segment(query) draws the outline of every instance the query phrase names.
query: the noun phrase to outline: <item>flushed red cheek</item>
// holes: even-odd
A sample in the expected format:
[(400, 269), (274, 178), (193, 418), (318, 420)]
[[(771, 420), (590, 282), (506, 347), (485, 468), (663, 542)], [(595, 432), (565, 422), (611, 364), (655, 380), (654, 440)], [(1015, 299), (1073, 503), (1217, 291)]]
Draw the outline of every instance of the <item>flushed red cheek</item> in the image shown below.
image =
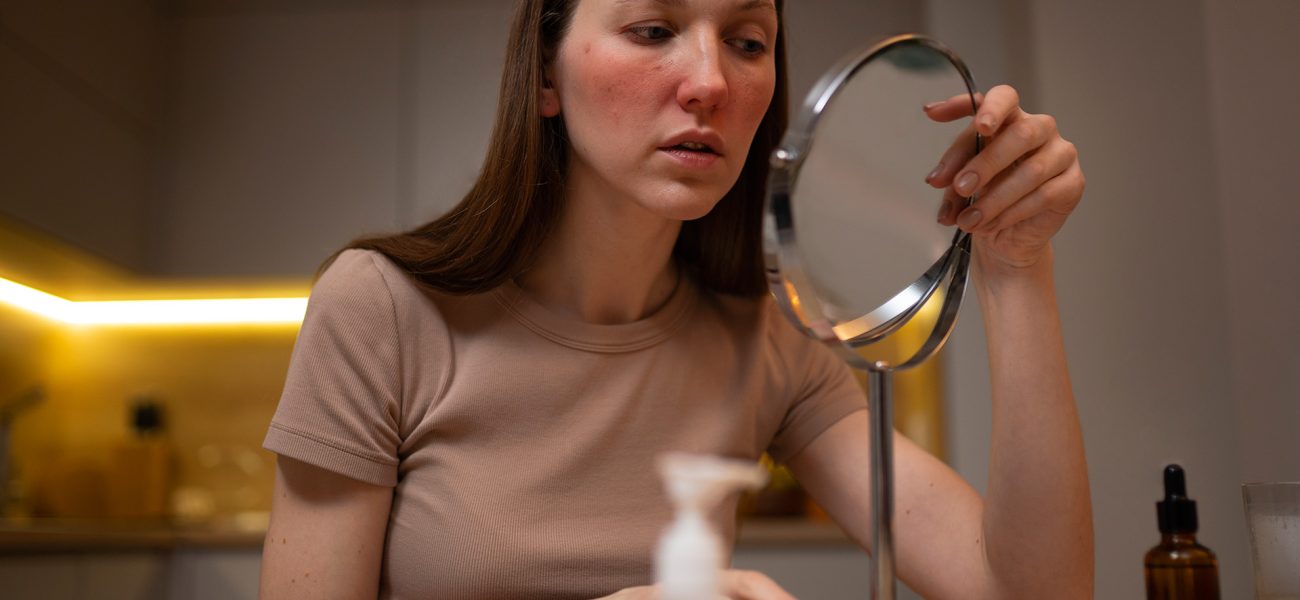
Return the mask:
[(619, 127), (630, 121), (636, 121), (636, 110), (660, 95), (659, 88), (663, 85), (659, 80), (662, 75), (662, 66), (649, 68), (624, 61), (610, 61), (600, 65), (593, 65), (583, 75), (586, 81), (599, 83), (589, 88), (593, 90), (593, 95), (586, 99), (592, 111), (603, 115), (608, 127)]

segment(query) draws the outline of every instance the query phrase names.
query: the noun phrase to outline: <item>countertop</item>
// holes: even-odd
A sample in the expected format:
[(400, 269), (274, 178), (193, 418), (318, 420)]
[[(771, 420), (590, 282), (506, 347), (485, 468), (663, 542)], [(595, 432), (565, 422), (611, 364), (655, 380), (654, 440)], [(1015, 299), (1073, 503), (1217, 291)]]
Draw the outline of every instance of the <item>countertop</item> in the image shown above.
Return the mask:
[(74, 520), (70, 519), (0, 519), (0, 555), (57, 552), (166, 551), (187, 548), (244, 549), (260, 548), (265, 535), (265, 527), (239, 527), (234, 522), (188, 525), (165, 521), (149, 520), (134, 521), (115, 519)]

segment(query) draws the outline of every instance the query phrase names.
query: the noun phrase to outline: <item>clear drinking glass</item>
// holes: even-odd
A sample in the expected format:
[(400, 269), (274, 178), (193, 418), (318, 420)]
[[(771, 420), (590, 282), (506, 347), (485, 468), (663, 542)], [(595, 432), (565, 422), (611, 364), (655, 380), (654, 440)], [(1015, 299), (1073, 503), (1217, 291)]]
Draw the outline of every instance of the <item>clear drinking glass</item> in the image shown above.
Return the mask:
[(1250, 534), (1257, 598), (1261, 600), (1300, 600), (1300, 482), (1243, 484), (1243, 498), (1247, 522)]

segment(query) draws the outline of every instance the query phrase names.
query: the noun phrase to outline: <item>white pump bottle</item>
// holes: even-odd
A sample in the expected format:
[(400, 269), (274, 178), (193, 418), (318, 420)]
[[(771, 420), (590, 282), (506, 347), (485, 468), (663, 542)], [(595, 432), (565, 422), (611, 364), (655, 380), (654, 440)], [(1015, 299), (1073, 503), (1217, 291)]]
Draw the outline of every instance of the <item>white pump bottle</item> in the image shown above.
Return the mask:
[(708, 522), (706, 515), (731, 493), (744, 489), (758, 489), (767, 482), (768, 473), (760, 464), (710, 456), (668, 452), (659, 457), (657, 466), (676, 511), (676, 519), (663, 533), (656, 554), (656, 579), (660, 600), (716, 600), (719, 596), (719, 574), (725, 566), (726, 550), (718, 533)]

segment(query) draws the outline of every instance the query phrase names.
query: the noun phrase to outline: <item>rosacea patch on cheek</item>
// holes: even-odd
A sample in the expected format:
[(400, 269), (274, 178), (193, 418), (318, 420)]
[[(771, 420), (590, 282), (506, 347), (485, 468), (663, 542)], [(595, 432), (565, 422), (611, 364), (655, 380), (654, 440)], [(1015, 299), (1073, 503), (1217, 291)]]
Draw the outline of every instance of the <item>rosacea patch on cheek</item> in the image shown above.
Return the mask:
[[(570, 149), (569, 182), (602, 198), (629, 201), (661, 216), (681, 220), (696, 218), (708, 212), (735, 182), (744, 165), (752, 139), (772, 98), (775, 68), (769, 39), (746, 18), (705, 14), (722, 5), (689, 0), (671, 11), (650, 0), (625, 4), (582, 1), (556, 58), (558, 82)], [(664, 26), (650, 41), (629, 39), (628, 28), (648, 24)], [(609, 18), (618, 6), (648, 14), (647, 21)], [(765, 51), (755, 54), (743, 50), (736, 42), (761, 39)]]

